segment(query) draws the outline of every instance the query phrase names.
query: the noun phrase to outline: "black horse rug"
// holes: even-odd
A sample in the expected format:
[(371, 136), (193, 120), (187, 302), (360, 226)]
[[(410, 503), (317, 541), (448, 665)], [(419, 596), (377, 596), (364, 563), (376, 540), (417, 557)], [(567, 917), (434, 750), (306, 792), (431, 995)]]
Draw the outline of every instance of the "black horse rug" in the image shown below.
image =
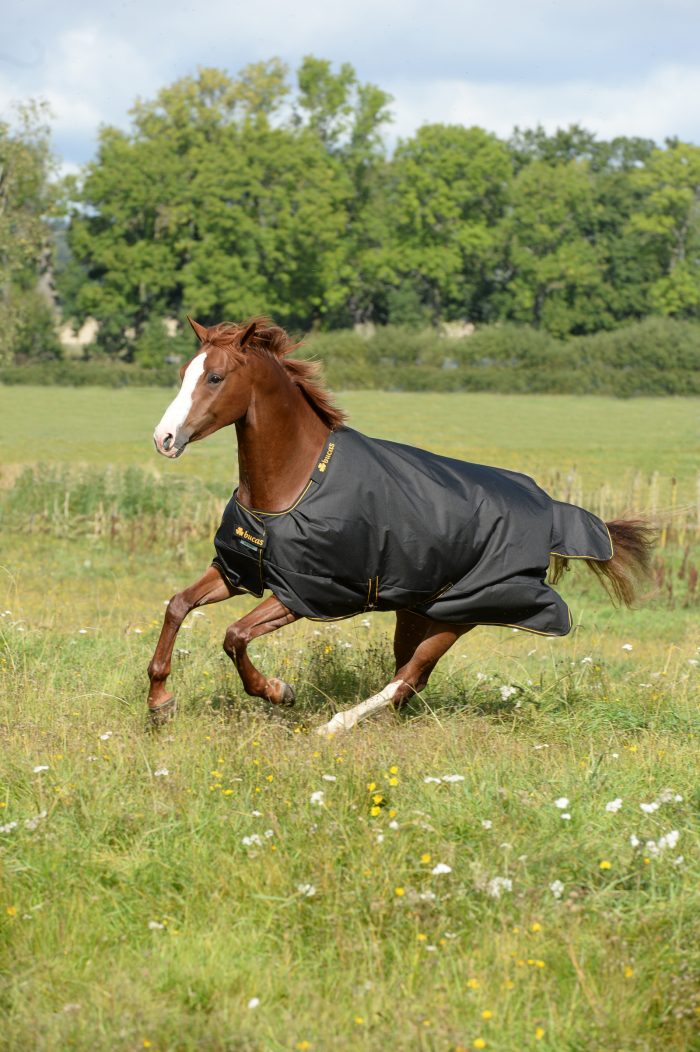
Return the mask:
[(242, 507), (234, 491), (216, 535), (214, 563), (231, 585), (261, 597), (266, 588), (298, 616), (331, 621), (371, 610), (409, 609), (430, 619), (458, 624), (500, 624), (560, 637), (570, 632), (571, 620), (566, 603), (545, 581), (551, 554), (605, 561), (612, 557), (612, 544), (605, 522), (583, 508), (551, 499), (531, 478), (519, 473), (455, 460), (401, 444), (370, 438), (344, 426), (331, 434), (326, 448), (296, 504), (282, 513), (270, 513)]

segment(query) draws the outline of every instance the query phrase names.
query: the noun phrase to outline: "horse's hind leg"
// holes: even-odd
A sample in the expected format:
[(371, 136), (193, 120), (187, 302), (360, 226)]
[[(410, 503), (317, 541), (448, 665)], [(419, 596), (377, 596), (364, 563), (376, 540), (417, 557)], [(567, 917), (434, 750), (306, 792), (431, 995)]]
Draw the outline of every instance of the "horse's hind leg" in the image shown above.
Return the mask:
[(398, 610), (396, 616), (396, 623), (393, 644), (395, 663), (395, 673), (397, 674), (402, 667), (407, 664), (416, 651), (419, 644), (423, 641), (433, 622), (409, 610)]
[(175, 715), (176, 705), (174, 697), (167, 690), (165, 684), (171, 670), (171, 659), (175, 641), (179, 630), (187, 615), (193, 608), (222, 601), (238, 593), (226, 584), (219, 571), (215, 566), (210, 566), (202, 577), (195, 583), (173, 597), (169, 601), (157, 646), (148, 668), (150, 687), (148, 698), (148, 704), (150, 715), (155, 723), (163, 723)]
[(275, 677), (267, 678), (253, 665), (247, 653), (247, 647), (253, 640), (298, 620), (298, 615), (292, 612), (273, 595), (266, 599), (253, 610), (228, 628), (224, 639), (224, 649), (236, 666), (247, 694), (267, 699), (276, 704), (293, 704), (296, 696), (291, 686), (280, 679)]
[[(397, 649), (395, 639), (395, 651), (397, 655), (397, 666), (400, 657), (407, 657), (406, 661), (398, 668), (394, 678), (381, 692), (352, 708), (335, 714), (329, 722), (318, 729), (317, 733), (323, 736), (330, 736), (345, 730), (349, 730), (368, 715), (392, 704), (397, 707), (410, 696), (424, 688), (435, 665), (460, 636), (469, 631), (472, 626), (456, 626), (424, 619), (425, 629), (419, 641), (418, 624), (410, 626), (407, 622)], [(408, 657), (410, 639), (415, 643), (413, 651)]]

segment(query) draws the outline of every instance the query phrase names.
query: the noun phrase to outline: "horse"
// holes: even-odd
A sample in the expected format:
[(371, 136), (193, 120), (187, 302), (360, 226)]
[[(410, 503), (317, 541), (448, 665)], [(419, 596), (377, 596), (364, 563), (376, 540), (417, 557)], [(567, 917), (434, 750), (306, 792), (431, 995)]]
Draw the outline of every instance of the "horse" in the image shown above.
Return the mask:
[(349, 730), (370, 714), (391, 705), (397, 707), (424, 688), (434, 667), (456, 641), (480, 624), (507, 625), (546, 635), (565, 635), (572, 625), (568, 607), (546, 579), (555, 585), (572, 558), (584, 562), (606, 586), (612, 599), (631, 606), (639, 582), (648, 574), (654, 533), (644, 520), (603, 521), (585, 509), (550, 498), (528, 475), (451, 459), (354, 432), (320, 380), (318, 363), (286, 357), (298, 347), (283, 329), (262, 316), (237, 324), (226, 322), (208, 327), (188, 318), (200, 344), (194, 356), (180, 368), (181, 386), (153, 433), (157, 452), (171, 460), (180, 457), (188, 446), (233, 423), (236, 429), (239, 481), (216, 535), (214, 560), (199, 579), (169, 600), (156, 650), (149, 665), (148, 712), (157, 725), (175, 716), (176, 700), (166, 687), (176, 636), (186, 616), (196, 608), (248, 593), (261, 598), (266, 589), (273, 594), (227, 628), (223, 645), (248, 694), (281, 706), (295, 703), (294, 688), (279, 677), (266, 677), (254, 666), (247, 652), (250, 642), (303, 618), (332, 621), (372, 610), (395, 610), (394, 675), (375, 695), (334, 716), (316, 730), (325, 737)]

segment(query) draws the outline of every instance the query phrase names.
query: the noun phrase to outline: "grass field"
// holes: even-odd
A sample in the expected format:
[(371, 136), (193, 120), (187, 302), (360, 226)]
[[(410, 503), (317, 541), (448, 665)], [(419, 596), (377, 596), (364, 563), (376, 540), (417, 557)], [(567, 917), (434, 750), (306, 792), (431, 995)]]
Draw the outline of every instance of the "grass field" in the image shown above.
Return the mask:
[[(204, 527), (230, 486), (235, 454), (231, 431), (212, 437), (173, 466), (154, 459), (149, 436), (167, 398), (162, 391), (81, 391), (1, 389), (3, 534), (0, 561), (0, 930), (2, 971), (0, 1048), (100, 1050), (364, 1050), (610, 1052), (700, 1049), (700, 723), (698, 607), (689, 572), (697, 549), (698, 400), (614, 401), (564, 398), (354, 393), (342, 398), (362, 430), (518, 469), (620, 507), (654, 499), (660, 518), (674, 511), (685, 525), (663, 551), (665, 575), (637, 611), (616, 611), (581, 570), (563, 583), (576, 628), (565, 640), (482, 627), (442, 662), (426, 693), (399, 716), (388, 713), (327, 744), (312, 733), (334, 710), (374, 692), (390, 675), (389, 614), (332, 625), (301, 623), (253, 647), (254, 661), (295, 683), (299, 705), (284, 713), (246, 698), (220, 647), (226, 626), (251, 604), (245, 599), (209, 608), (183, 628), (172, 674), (181, 714), (159, 734), (146, 728), (146, 668), (168, 596), (201, 572), (212, 552)], [(32, 475), (35, 513), (23, 520), (11, 498), (23, 467), (41, 462), (76, 482), (108, 464), (117, 480), (128, 467), (158, 474), (170, 497), (142, 523), (138, 493), (117, 486), (106, 511), (82, 494), (80, 506), (58, 502), (52, 475)], [(192, 516), (199, 498), (211, 506), (201, 523)], [(178, 490), (182, 477), (210, 488)]]

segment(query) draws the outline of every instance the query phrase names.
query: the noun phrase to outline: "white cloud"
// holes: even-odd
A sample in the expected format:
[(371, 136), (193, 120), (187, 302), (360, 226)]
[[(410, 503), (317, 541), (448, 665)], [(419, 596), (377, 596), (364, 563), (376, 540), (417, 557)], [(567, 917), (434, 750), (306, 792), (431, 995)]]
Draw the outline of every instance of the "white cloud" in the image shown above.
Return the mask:
[(481, 126), (502, 136), (508, 135), (516, 125), (526, 129), (542, 124), (549, 132), (576, 122), (596, 133), (600, 139), (621, 135), (650, 137), (658, 141), (673, 134), (696, 141), (700, 138), (700, 119), (695, 109), (687, 104), (690, 99), (700, 97), (700, 65), (695, 67), (667, 66), (653, 71), (646, 77), (620, 85), (609, 85), (581, 80), (535, 86), (522, 83), (481, 83), (465, 80), (439, 80), (418, 86), (407, 82), (399, 82), (389, 86), (396, 99), (394, 133), (398, 136), (410, 135), (421, 123), (439, 122)]

